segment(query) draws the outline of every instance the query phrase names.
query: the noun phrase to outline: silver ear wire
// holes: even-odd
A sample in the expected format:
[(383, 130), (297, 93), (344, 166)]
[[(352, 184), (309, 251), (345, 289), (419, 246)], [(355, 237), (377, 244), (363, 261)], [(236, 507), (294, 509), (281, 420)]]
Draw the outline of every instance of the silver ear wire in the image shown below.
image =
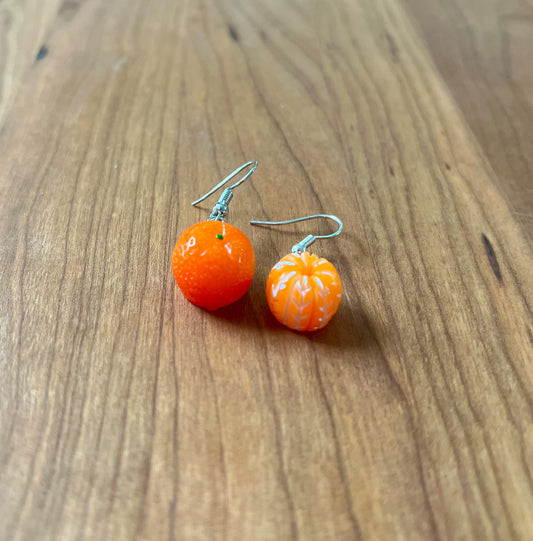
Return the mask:
[(339, 218), (333, 215), (318, 214), (289, 220), (274, 222), (252, 220), (249, 224), (262, 226), (275, 225), (284, 225), (308, 220), (318, 218), (323, 218), (330, 219), (336, 222), (339, 226), (336, 232), (327, 235), (309, 235), (293, 246), (291, 251), (294, 253), (307, 251), (305, 250), (318, 239), (325, 239), (332, 238), (340, 234), (343, 229), (343, 223)]
[(233, 196), (232, 190), (236, 188), (251, 176), (257, 167), (258, 163), (257, 161), (249, 161), (238, 168), (231, 173), (207, 193), (192, 203), (193, 207), (194, 206), (203, 201), (223, 186), (245, 168), (252, 166), (250, 170), (237, 182), (223, 191), (219, 199), (213, 208), (208, 220), (214, 220), (223, 221), (229, 212), (228, 206)]

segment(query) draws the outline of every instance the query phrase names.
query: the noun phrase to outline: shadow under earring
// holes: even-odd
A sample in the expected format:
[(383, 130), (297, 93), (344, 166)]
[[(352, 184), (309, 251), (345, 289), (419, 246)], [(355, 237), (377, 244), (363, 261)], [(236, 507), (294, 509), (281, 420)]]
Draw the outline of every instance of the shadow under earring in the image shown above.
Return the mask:
[(250, 170), (237, 182), (224, 190), (207, 221), (200, 222), (190, 227), (181, 235), (176, 244), (172, 256), (172, 268), (177, 284), (184, 295), (191, 303), (211, 311), (231, 304), (243, 296), (248, 290), (252, 281), (255, 269), (255, 256), (250, 240), (242, 231), (224, 221), (228, 213), (228, 205), (233, 196), (232, 191), (250, 177), (258, 165), (257, 161), (250, 161), (235, 170), (206, 194), (191, 204), (196, 205), (214, 193), (242, 170), (251, 166)]
[(315, 331), (325, 327), (337, 310), (342, 296), (342, 284), (336, 268), (327, 260), (307, 251), (308, 247), (317, 239), (331, 238), (340, 234), (343, 227), (341, 220), (335, 216), (319, 214), (280, 222), (250, 221), (251, 225), (284, 225), (317, 218), (327, 218), (335, 221), (339, 226), (337, 231), (329, 235), (318, 236), (310, 235), (292, 247), (292, 253), (282, 258), (272, 269), (267, 280), (266, 287), (267, 302), (272, 313), (279, 322), (293, 330), (302, 331)]

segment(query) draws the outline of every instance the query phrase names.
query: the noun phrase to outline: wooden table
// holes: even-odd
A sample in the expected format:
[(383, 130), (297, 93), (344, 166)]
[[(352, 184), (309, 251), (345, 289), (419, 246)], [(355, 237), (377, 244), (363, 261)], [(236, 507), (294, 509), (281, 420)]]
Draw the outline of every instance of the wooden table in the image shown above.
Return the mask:
[[(529, 0), (64, 0), (2, 0), (0, 8), (0, 540), (158, 540), (533, 539), (533, 3)], [(177, 289), (169, 265), (174, 242), (186, 227), (207, 217), (214, 198), (196, 208), (189, 204), (241, 163), (257, 158), (259, 166), (251, 180), (236, 190), (229, 221), (244, 230), (256, 248), (256, 277), (246, 298), (212, 314), (190, 305)], [(268, 310), (263, 287), (271, 266), (307, 233), (332, 231), (330, 224), (308, 222), (278, 230), (250, 227), (248, 219), (286, 219), (313, 213), (334, 213), (343, 219), (346, 231), (334, 240), (317, 242), (312, 249), (335, 264), (343, 279), (344, 294), (340, 310), (327, 328), (314, 334), (298, 334), (278, 325)]]

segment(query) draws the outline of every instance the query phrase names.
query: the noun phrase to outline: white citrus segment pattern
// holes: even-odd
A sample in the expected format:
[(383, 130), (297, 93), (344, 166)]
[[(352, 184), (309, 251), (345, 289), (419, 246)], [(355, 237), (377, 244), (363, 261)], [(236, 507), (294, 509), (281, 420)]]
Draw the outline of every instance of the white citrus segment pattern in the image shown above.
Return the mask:
[(342, 294), (342, 285), (338, 274), (334, 266), (328, 261), (315, 255), (306, 252), (287, 255), (274, 266), (267, 281), (267, 297), (271, 311), (278, 320), (289, 328), (301, 331), (310, 331), (317, 330), (325, 326), (338, 309)]
[(311, 285), (309, 283), (309, 277), (305, 275), (294, 280), (294, 284), (289, 294), (286, 304), (285, 313), (283, 323), (291, 328), (298, 330), (306, 330), (310, 314), (310, 310), (305, 310), (312, 306), (314, 299)]

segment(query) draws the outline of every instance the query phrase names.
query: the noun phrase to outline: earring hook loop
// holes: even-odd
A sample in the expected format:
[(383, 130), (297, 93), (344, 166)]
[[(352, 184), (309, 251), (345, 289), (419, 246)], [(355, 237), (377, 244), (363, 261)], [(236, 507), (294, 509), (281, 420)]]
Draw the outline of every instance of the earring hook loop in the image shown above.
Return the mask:
[(309, 235), (301, 241), (293, 246), (291, 251), (294, 253), (307, 251), (305, 250), (318, 239), (328, 239), (339, 235), (343, 229), (343, 223), (337, 216), (324, 214), (315, 214), (317, 215), (312, 215), (289, 220), (273, 222), (253, 220), (249, 224), (263, 226), (268, 226), (285, 225), (309, 220), (319, 218), (326, 218), (335, 221), (339, 227), (335, 232), (327, 235)]
[(192, 203), (193, 207), (206, 199), (222, 187), (230, 180), (240, 173), (245, 168), (252, 166), (250, 170), (239, 180), (229, 187), (224, 189), (218, 201), (213, 208), (212, 212), (208, 220), (216, 220), (223, 221), (229, 212), (228, 205), (233, 196), (232, 190), (233, 190), (239, 186), (251, 176), (257, 168), (258, 162), (256, 161), (249, 161), (239, 167), (231, 173), (207, 193)]

